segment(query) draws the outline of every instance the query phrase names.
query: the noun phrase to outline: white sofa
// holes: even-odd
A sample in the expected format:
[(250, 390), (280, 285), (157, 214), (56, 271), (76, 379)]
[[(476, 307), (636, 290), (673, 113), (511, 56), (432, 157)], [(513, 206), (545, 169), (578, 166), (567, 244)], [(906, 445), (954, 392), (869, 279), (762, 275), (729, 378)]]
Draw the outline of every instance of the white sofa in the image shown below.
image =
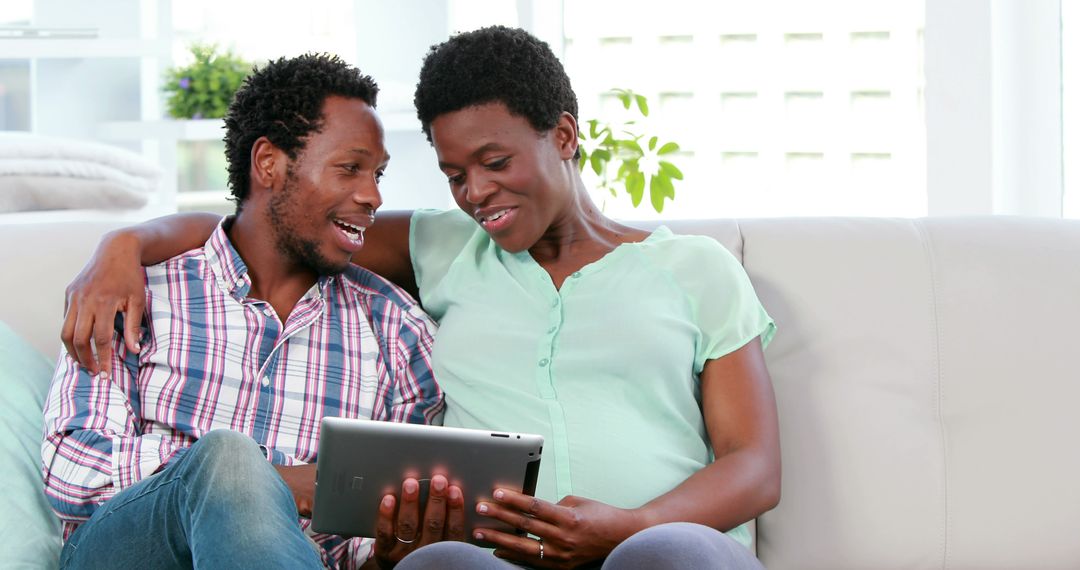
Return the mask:
[[(988, 217), (920, 220), (838, 218), (693, 221), (668, 224), (677, 232), (710, 234), (730, 248), (742, 261), (780, 331), (766, 355), (778, 398), (783, 446), (783, 495), (779, 507), (757, 520), (757, 552), (768, 568), (875, 569), (902, 568), (1080, 568), (1080, 345), (1080, 221)], [(117, 224), (96, 222), (43, 225), (0, 225), (0, 264), (4, 269), (0, 317), (51, 359), (56, 357), (64, 285), (75, 274), (103, 231)], [(0, 552), (17, 552), (24, 544), (11, 544), (7, 533), (0, 529)]]

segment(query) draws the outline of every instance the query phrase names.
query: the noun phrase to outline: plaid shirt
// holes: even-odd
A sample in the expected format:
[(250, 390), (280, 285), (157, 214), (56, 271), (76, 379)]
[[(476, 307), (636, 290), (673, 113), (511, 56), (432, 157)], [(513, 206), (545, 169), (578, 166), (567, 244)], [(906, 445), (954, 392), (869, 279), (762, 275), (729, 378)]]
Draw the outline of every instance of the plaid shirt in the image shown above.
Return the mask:
[[(321, 278), (299, 301), (283, 324), (267, 302), (247, 297), (252, 283), (245, 265), (229, 241), (223, 225), (217, 228), (205, 246), (146, 269), (146, 311), (140, 353), (127, 352), (119, 331), (114, 336), (113, 376), (107, 381), (93, 378), (66, 354), (61, 355), (45, 409), (45, 431), (42, 452), (46, 494), (64, 524), (65, 538), (104, 502), (184, 453), (199, 437), (213, 429), (226, 428), (249, 435), (262, 446), (270, 462), (284, 466), (316, 461), (321, 417), (337, 416), (429, 424), (443, 409), (443, 396), (432, 375), (430, 355), (436, 326), (404, 292), (374, 274), (353, 265), (342, 275)], [(299, 523), (325, 549), (327, 563), (356, 568), (368, 558), (372, 541), (312, 533), (305, 518)]]

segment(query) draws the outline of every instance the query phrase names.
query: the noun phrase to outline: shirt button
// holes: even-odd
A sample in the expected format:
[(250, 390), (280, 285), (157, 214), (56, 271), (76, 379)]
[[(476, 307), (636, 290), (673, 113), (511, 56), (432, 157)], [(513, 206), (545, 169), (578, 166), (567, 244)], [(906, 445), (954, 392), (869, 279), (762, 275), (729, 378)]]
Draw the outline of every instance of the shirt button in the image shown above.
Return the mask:
[(557, 307), (559, 304), (559, 299), (557, 298), (555, 299), (553, 299), (551, 307)]
[(557, 329), (557, 327), (555, 326), (551, 326), (547, 331), (548, 334), (550, 334), (554, 333)]
[(580, 271), (577, 271), (571, 274), (572, 279), (573, 278), (580, 278), (581, 276), (581, 275)]
[(546, 358), (542, 358), (538, 363), (540, 367), (545, 367), (549, 362), (550, 361)]
[(267, 377), (263, 377), (262, 381), (262, 385), (267, 388), (270, 384), (270, 379)]

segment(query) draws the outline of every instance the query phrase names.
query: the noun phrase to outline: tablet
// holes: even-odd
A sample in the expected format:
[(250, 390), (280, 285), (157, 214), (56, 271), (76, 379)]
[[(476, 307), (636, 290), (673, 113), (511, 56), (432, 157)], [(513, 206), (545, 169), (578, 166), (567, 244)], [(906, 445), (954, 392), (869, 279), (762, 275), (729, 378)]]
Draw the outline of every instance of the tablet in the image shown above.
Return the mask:
[(317, 465), (315, 498), (312, 515), (312, 528), (318, 532), (347, 536), (374, 537), (379, 503), (386, 494), (400, 495), (401, 484), (407, 476), (420, 480), (421, 511), (426, 503), (430, 476), (441, 474), (461, 488), (465, 498), (465, 521), (468, 540), (480, 544), (472, 538), (472, 528), (483, 527), (519, 534), (523, 533), (494, 519), (478, 515), (475, 511), (477, 501), (490, 500), (495, 488), (513, 489), (531, 495), (535, 492), (543, 441), (539, 435), (388, 422), (371, 420), (327, 417), (322, 420)]

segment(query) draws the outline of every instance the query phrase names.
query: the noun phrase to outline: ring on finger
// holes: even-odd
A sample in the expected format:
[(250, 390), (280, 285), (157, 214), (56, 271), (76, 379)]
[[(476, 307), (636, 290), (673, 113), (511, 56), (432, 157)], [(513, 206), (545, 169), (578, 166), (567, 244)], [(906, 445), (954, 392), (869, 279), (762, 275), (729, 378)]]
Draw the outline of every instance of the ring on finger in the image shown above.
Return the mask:
[(544, 555), (544, 545), (543, 538), (538, 538), (537, 540), (539, 548), (538, 558), (543, 561)]
[(411, 540), (405, 540), (400, 537), (395, 533), (394, 536), (396, 540), (400, 543), (405, 544), (411, 544), (415, 542), (417, 538), (415, 538)]

